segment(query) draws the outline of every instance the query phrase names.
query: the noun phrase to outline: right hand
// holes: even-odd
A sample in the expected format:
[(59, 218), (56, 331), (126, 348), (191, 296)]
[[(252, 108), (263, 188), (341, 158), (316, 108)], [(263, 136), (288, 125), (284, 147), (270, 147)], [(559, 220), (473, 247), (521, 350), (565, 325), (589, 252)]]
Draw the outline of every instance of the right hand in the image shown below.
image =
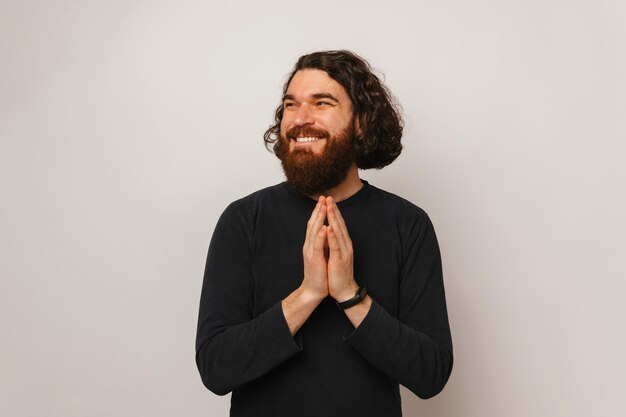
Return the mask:
[(315, 297), (324, 298), (329, 294), (327, 274), (327, 264), (324, 249), (327, 239), (326, 233), (328, 228), (324, 223), (326, 216), (326, 208), (325, 197), (320, 196), (317, 204), (307, 224), (307, 228), (305, 240), (303, 248), (304, 276), (301, 287), (305, 292)]

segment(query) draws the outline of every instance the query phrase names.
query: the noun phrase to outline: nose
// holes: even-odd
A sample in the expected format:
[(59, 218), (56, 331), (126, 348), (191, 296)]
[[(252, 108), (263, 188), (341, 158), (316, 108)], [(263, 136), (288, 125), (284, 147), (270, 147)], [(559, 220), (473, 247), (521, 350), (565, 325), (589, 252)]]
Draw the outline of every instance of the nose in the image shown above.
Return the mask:
[(313, 115), (312, 111), (307, 104), (301, 104), (297, 109), (293, 121), (296, 126), (301, 126), (314, 123)]

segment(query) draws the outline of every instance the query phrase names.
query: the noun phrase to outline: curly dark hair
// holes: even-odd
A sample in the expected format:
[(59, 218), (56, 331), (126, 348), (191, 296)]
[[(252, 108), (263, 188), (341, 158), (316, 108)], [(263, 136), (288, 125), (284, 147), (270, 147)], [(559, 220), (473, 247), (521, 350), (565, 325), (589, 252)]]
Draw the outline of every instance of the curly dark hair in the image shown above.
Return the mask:
[[(356, 137), (355, 146), (357, 167), (361, 169), (382, 168), (388, 165), (398, 157), (402, 150), (401, 140), (403, 129), (403, 122), (400, 114), (401, 106), (388, 89), (373, 72), (369, 64), (362, 58), (353, 52), (345, 50), (317, 52), (301, 56), (298, 60), (283, 87), (283, 97), (286, 93), (290, 83), (297, 71), (305, 69), (318, 69), (324, 71), (345, 89), (352, 102), (354, 117), (358, 118), (361, 131)], [(270, 150), (269, 146), (273, 144), (274, 154), (279, 146), (280, 127), (284, 110), (282, 102), (275, 111), (275, 124), (269, 127), (264, 134), (265, 147)]]

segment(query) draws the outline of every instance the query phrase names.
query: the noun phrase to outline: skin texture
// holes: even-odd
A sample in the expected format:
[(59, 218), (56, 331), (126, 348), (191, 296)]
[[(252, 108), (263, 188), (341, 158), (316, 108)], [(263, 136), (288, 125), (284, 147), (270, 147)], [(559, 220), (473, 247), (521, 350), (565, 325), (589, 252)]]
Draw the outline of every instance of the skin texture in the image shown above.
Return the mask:
[[(308, 143), (297, 143), (289, 137), (285, 138), (286, 134), (296, 134), (306, 126), (306, 132), (311, 133), (315, 136), (329, 137), (338, 135), (345, 129), (352, 120), (352, 103), (344, 88), (334, 80), (324, 71), (312, 69), (297, 71), (290, 84), (283, 100), (284, 113), (281, 125), (281, 140), (289, 139), (288, 147), (290, 152), (297, 148), (307, 148), (316, 154), (320, 154), (325, 146), (327, 139)], [(320, 93), (327, 94), (333, 97), (319, 98), (314, 96)]]
[[(352, 102), (343, 87), (321, 70), (307, 69), (296, 72), (283, 99), (284, 110), (278, 147), (276, 154), (281, 160), (286, 177), (296, 188), (309, 189), (300, 191), (316, 200), (321, 196), (333, 196), (336, 201), (340, 201), (357, 192), (362, 186), (354, 159), (353, 147), (355, 132), (360, 132), (358, 121), (354, 118)], [(324, 138), (318, 141), (306, 143), (298, 143), (292, 138), (297, 137), (314, 136)], [(320, 187), (320, 178), (322, 183), (326, 183), (326, 187)]]
[[(347, 229), (336, 204), (331, 197), (320, 197), (316, 206), (307, 224), (307, 229), (303, 251), (304, 266), (305, 276), (300, 287), (283, 300), (282, 306), (285, 317), (292, 335), (296, 333), (323, 299), (329, 295), (337, 301), (342, 302), (354, 296), (358, 288), (353, 275), (353, 257), (352, 244)], [(371, 298), (368, 294), (362, 302), (343, 311), (356, 329), (371, 307)], [(325, 253), (325, 245), (328, 244), (328, 258)], [(328, 218), (328, 226), (324, 225), (324, 218)]]
[[(353, 162), (342, 183), (318, 194), (308, 196), (317, 200), (317, 204), (308, 220), (305, 240), (302, 251), (304, 264), (304, 276), (301, 286), (282, 301), (283, 312), (292, 335), (296, 333), (323, 299), (329, 295), (340, 303), (354, 296), (358, 288), (353, 272), (353, 249), (347, 228), (336, 203), (356, 193), (363, 185), (358, 176), (358, 170)], [(285, 111), (281, 127), (281, 139), (291, 152), (305, 152), (308, 157), (322, 157), (328, 138), (339, 138), (353, 120), (352, 104), (343, 87), (331, 78), (322, 70), (304, 70), (297, 72), (290, 84), (284, 101)], [(362, 302), (343, 311), (356, 329), (372, 306), (369, 295)], [(299, 144), (290, 138), (291, 133), (297, 136), (321, 136), (326, 138), (312, 143)], [(319, 93), (332, 95), (336, 100), (328, 98), (320, 98)], [(323, 223), (328, 218), (328, 227)]]
[[(291, 185), (300, 192), (307, 195), (319, 194), (342, 183), (355, 160), (354, 131), (353, 125), (351, 122), (346, 129), (339, 135), (329, 137), (319, 154), (313, 152), (307, 144), (294, 142), (294, 149), (285, 151), (286, 146), (278, 148), (276, 154), (280, 159), (286, 177)], [(304, 127), (296, 133), (296, 129), (292, 129), (294, 135), (305, 137), (312, 134), (305, 132), (308, 128)]]

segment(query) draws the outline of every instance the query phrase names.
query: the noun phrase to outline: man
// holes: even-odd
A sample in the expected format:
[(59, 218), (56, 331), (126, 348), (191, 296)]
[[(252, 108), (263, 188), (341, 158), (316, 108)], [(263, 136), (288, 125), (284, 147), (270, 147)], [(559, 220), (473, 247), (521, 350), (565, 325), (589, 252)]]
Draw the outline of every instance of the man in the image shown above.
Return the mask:
[(196, 345), (196, 361), (204, 385), (215, 394), (224, 395), (232, 391), (230, 416), (237, 417), (402, 416), (399, 383), (420, 397), (429, 398), (443, 390), (453, 366), (452, 344), (448, 321), (439, 249), (432, 223), (424, 211), (408, 201), (359, 179), (358, 169), (381, 168), (395, 160), (401, 151), (402, 122), (390, 94), (363, 59), (348, 51), (327, 51), (301, 56), (285, 85), (282, 102), (275, 114), (275, 123), (265, 134), (266, 146), (273, 144), (288, 181), (255, 192), (230, 204), (218, 220), (209, 248), (201, 297)]

